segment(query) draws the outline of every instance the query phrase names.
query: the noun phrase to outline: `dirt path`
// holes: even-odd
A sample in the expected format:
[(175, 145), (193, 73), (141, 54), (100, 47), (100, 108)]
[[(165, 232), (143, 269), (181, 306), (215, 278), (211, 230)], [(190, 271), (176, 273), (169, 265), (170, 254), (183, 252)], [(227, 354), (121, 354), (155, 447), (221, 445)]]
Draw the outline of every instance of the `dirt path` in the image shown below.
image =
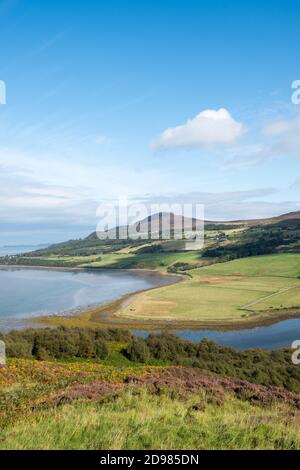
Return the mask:
[[(244, 310), (249, 311), (249, 308), (259, 303), (269, 299), (273, 297), (288, 291), (296, 288), (296, 286), (289, 286), (291, 287), (284, 288), (274, 293), (268, 295), (248, 304), (241, 307), (240, 306), (240, 310)], [(250, 311), (252, 311), (251, 309)]]

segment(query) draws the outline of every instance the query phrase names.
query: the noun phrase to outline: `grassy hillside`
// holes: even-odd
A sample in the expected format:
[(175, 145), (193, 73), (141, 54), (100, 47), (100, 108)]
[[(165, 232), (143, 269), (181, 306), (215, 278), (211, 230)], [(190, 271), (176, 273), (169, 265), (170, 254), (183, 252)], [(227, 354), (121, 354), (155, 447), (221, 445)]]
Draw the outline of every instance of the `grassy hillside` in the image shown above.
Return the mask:
[[(211, 275), (223, 275), (252, 276), (287, 277), (296, 278), (300, 277), (300, 254), (294, 254), (280, 254), (265, 256), (259, 256), (235, 260), (224, 263), (220, 263), (201, 269), (201, 271)], [(193, 273), (200, 273), (200, 270), (199, 270)]]
[[(46, 410), (35, 413), (25, 420), (24, 418), (0, 431), (1, 442), (0, 449), (11, 449), (26, 450), (30, 449), (87, 450), (127, 450), (146, 449), (164, 450), (197, 449), (201, 450), (216, 449), (275, 449), (300, 450), (299, 418), (295, 416), (292, 408), (280, 404), (262, 408), (237, 399), (228, 398), (221, 407), (210, 404), (208, 399), (201, 393), (183, 399), (163, 392), (157, 396), (145, 391), (138, 392), (132, 391), (123, 394), (116, 398), (109, 398), (102, 404), (95, 400), (81, 401), (56, 407), (50, 407)], [(199, 401), (202, 406), (197, 410)], [(205, 411), (200, 409), (205, 406)]]
[[(86, 332), (61, 330), (48, 330), (48, 340), (45, 344), (48, 353), (65, 357), (37, 361), (34, 357), (9, 359), (7, 368), (0, 368), (0, 449), (257, 449), (300, 449), (300, 394), (299, 368), (290, 363), (290, 351), (255, 351), (239, 352), (204, 341), (197, 345), (185, 342), (169, 335), (153, 335), (146, 341), (133, 339), (128, 333), (111, 330), (107, 332), (99, 330), (99, 337), (107, 338), (109, 354), (105, 359), (82, 357), (66, 357), (67, 350), (62, 351), (59, 347), (58, 337), (68, 334), (70, 339), (69, 352), (75, 344), (79, 347), (86, 343)], [(45, 333), (35, 330), (9, 334), (10, 340), (10, 355), (21, 341), (31, 343), (31, 352), (37, 355), (36, 344), (39, 337)], [(122, 334), (123, 341), (108, 339)], [(190, 365), (173, 366), (183, 361)], [(85, 347), (85, 354), (91, 354)]]
[(22, 256), (5, 257), (0, 260), (0, 264), (28, 266), (43, 266), (67, 268), (88, 268), (127, 269), (145, 269), (166, 272), (170, 267), (179, 263), (189, 265), (190, 268), (200, 266), (209, 262), (202, 262), (200, 253), (196, 251), (185, 252), (177, 251), (169, 251), (168, 247), (153, 252), (149, 249), (149, 253), (137, 253), (135, 245), (132, 247), (123, 248), (115, 252), (107, 253), (107, 252), (90, 255), (78, 255), (72, 254), (64, 255), (46, 252), (45, 254), (35, 253)]
[(94, 233), (84, 239), (65, 242), (32, 252), (14, 256), (8, 256), (0, 258), (0, 264), (17, 265), (70, 267), (117, 268), (136, 268), (166, 270), (177, 263), (188, 263), (193, 267), (197, 265), (210, 264), (216, 261), (222, 261), (252, 256), (285, 252), (300, 252), (300, 220), (297, 214), (291, 214), (284, 217), (259, 221), (241, 221), (234, 223), (226, 223), (222, 222), (206, 223), (204, 238), (204, 249), (189, 254), (185, 252), (186, 248), (184, 241), (180, 240), (134, 240), (130, 239), (122, 240), (100, 240)]
[(110, 255), (104, 255), (100, 261), (86, 263), (82, 264), (82, 267), (104, 268), (133, 269), (150, 269), (165, 272), (169, 266), (171, 266), (177, 263), (191, 263), (191, 266), (196, 265), (200, 262), (200, 256), (198, 252), (166, 252), (162, 251), (157, 253), (135, 254), (127, 254), (121, 253)]

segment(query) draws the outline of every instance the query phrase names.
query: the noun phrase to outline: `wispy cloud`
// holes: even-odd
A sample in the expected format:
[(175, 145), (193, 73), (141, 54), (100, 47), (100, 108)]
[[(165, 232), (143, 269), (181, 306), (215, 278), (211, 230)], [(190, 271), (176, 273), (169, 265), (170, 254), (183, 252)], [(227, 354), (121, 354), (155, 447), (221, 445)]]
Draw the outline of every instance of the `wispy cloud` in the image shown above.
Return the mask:
[(300, 203), (297, 201), (286, 201), (275, 202), (269, 199), (279, 194), (279, 191), (274, 188), (261, 188), (244, 191), (212, 192), (195, 192), (178, 194), (174, 193), (167, 195), (149, 195), (145, 197), (141, 196), (141, 201), (147, 205), (156, 204), (204, 204), (205, 219), (209, 220), (238, 220), (263, 218), (275, 216), (291, 211), (300, 210)]
[(270, 141), (271, 148), (273, 153), (292, 156), (300, 158), (300, 116), (297, 116), (296, 118), (288, 120), (278, 120), (273, 122), (269, 124), (264, 128), (263, 133), (264, 137)]
[(82, 223), (96, 225), (96, 209), (99, 203), (105, 199), (114, 199), (120, 195), (131, 196), (137, 192), (161, 187), (164, 178), (157, 169), (140, 171), (130, 169), (125, 166), (111, 166), (102, 162), (99, 166), (71, 161), (62, 156), (41, 154), (35, 155), (11, 149), (0, 148), (0, 217), (2, 222), (16, 220), (20, 222), (33, 221), (39, 221), (45, 223), (50, 220), (59, 222), (65, 225)]
[(28, 50), (23, 54), (14, 58), (14, 59), (1, 69), (1, 73), (5, 73), (11, 69), (32, 59), (35, 58), (44, 53), (58, 42), (60, 41), (68, 34), (69, 30), (68, 29), (61, 31), (56, 33), (52, 36), (47, 38), (37, 46), (33, 48)]
[(95, 143), (99, 145), (109, 145), (111, 142), (111, 140), (108, 136), (104, 135), (97, 135), (95, 139)]

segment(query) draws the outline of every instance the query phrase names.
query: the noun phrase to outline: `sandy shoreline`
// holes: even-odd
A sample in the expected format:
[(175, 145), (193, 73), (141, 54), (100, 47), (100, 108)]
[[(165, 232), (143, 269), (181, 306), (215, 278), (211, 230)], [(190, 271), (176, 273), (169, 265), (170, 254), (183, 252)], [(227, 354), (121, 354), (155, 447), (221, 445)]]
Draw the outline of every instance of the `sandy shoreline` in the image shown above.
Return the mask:
[(268, 312), (263, 316), (252, 318), (246, 320), (227, 323), (217, 322), (183, 321), (147, 321), (124, 319), (118, 314), (122, 307), (129, 304), (140, 294), (157, 288), (156, 287), (128, 294), (113, 302), (88, 309), (83, 309), (72, 315), (55, 315), (37, 318), (35, 319), (45, 325), (54, 326), (62, 325), (69, 326), (104, 327), (104, 328), (111, 327), (133, 330), (195, 330), (228, 331), (238, 331), (271, 326), (282, 321), (293, 319), (300, 318), (300, 311), (277, 311)]
[[(129, 320), (129, 318), (123, 319), (120, 314), (122, 307), (128, 305), (140, 294), (159, 288), (164, 286), (156, 286), (126, 294), (120, 298), (105, 304), (100, 303), (96, 304), (87, 305), (63, 312), (50, 314), (45, 316), (23, 318), (22, 323), (28, 327), (32, 325), (51, 326), (65, 325), (70, 326), (101, 327), (113, 327), (134, 330), (198, 330), (235, 331), (251, 329), (270, 326), (283, 321), (296, 318), (300, 318), (300, 310), (281, 310), (269, 312), (240, 321), (228, 322), (174, 321)], [(17, 269), (86, 272), (109, 271), (118, 271), (132, 273), (138, 273), (161, 277), (168, 277), (174, 281), (164, 285), (165, 286), (178, 282), (188, 281), (188, 279), (184, 274), (164, 273), (153, 270), (139, 269), (93, 268), (71, 267), (61, 267), (10, 265), (0, 265), (0, 269), (15, 270)]]

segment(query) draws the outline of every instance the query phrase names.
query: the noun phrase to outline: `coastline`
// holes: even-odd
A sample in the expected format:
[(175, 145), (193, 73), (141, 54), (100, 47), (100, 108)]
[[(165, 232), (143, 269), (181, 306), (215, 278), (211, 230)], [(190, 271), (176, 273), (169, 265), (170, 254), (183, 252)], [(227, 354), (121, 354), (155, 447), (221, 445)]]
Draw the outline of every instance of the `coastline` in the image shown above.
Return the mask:
[(57, 326), (61, 325), (70, 326), (77, 326), (97, 328), (102, 327), (106, 328), (111, 327), (135, 330), (195, 330), (228, 331), (238, 331), (271, 326), (286, 320), (300, 318), (300, 310), (290, 310), (286, 312), (283, 310), (273, 311), (269, 311), (254, 318), (249, 318), (243, 321), (223, 322), (178, 321), (147, 321), (124, 319), (119, 315), (120, 309), (132, 301), (139, 295), (144, 292), (159, 288), (158, 286), (152, 288), (127, 294), (112, 302), (97, 307), (83, 308), (74, 314), (56, 315), (51, 315), (43, 317), (36, 317), (34, 321), (50, 326)]
[(18, 269), (37, 270), (62, 271), (88, 271), (92, 272), (103, 271), (108, 271), (112, 272), (117, 271), (132, 273), (144, 273), (151, 276), (168, 277), (174, 277), (186, 279), (186, 275), (183, 274), (171, 273), (143, 268), (137, 268), (127, 269), (110, 267), (106, 266), (100, 267), (81, 267), (77, 266), (71, 267), (51, 266), (47, 266), (35, 265), (37, 266), (29, 265), (0, 265), (0, 270), (14, 270)]
[(83, 306), (70, 309), (64, 311), (41, 316), (27, 317), (21, 318), (18, 324), (30, 327), (39, 325), (44, 326), (45, 323), (50, 325), (54, 322), (56, 324), (61, 324), (68, 320), (72, 321), (73, 319), (77, 321), (88, 316), (104, 309), (109, 305), (113, 305), (117, 304), (125, 298), (128, 298), (150, 290), (165, 286), (171, 285), (184, 280), (186, 276), (180, 274), (163, 272), (147, 269), (139, 269), (141, 268), (131, 269), (108, 268), (71, 267), (43, 266), (22, 265), (0, 265), (0, 270), (12, 271), (21, 270), (33, 270), (71, 272), (88, 272), (96, 274), (98, 272), (119, 272), (131, 274), (140, 274), (149, 277), (154, 277), (162, 279), (168, 278), (168, 282), (163, 283), (152, 287), (131, 292), (111, 302), (103, 304), (104, 303), (87, 304)]
[[(268, 311), (260, 314), (253, 313), (252, 316), (247, 319), (223, 322), (214, 321), (210, 322), (196, 321), (176, 321), (142, 320), (126, 318), (121, 317), (120, 312), (123, 306), (128, 305), (138, 296), (142, 293), (161, 288), (163, 286), (157, 286), (137, 291), (126, 294), (120, 298), (105, 304), (99, 304), (87, 305), (63, 312), (41, 316), (24, 318), (21, 323), (25, 326), (40, 325), (40, 327), (65, 325), (66, 326), (77, 326), (94, 328), (101, 327), (106, 328), (111, 327), (135, 330), (194, 330), (227, 331), (238, 331), (270, 326), (285, 320), (300, 318), (300, 309), (289, 309), (287, 312), (285, 309)], [(42, 266), (14, 265), (0, 265), (0, 269), (11, 270), (20, 269), (61, 271), (76, 272), (117, 271), (146, 274), (151, 276), (166, 277), (173, 278), (173, 282), (164, 285), (171, 285), (178, 282), (188, 282), (189, 278), (183, 274), (161, 272), (154, 270), (135, 268), (137, 269), (98, 268)]]
[[(110, 315), (115, 315), (125, 302), (129, 302), (137, 296), (143, 293), (180, 282), (186, 281), (186, 276), (172, 273), (161, 273), (157, 271), (153, 271), (144, 269), (136, 269), (134, 270), (120, 270), (123, 272), (139, 272), (154, 276), (165, 277), (169, 277), (174, 279), (173, 281), (163, 286), (157, 286), (136, 291), (123, 295), (122, 297), (106, 304), (94, 305), (88, 308), (88, 306), (80, 307), (75, 310), (71, 310), (63, 314), (56, 314), (26, 319), (23, 320), (29, 323), (33, 322), (44, 323), (50, 326), (57, 326), (67, 322), (70, 327), (71, 324), (88, 323), (86, 326), (94, 327), (98, 327), (103, 323), (107, 327), (113, 324), (115, 327), (121, 327), (121, 323), (125, 329), (128, 322), (120, 322), (120, 326), (119, 325), (119, 319), (115, 322)], [(136, 325), (135, 329), (139, 329), (140, 325)], [(152, 329), (156, 327), (154, 325)]]
[(66, 267), (46, 266), (42, 266), (22, 265), (1, 265), (0, 263), (0, 270), (15, 270), (19, 269), (38, 270), (43, 270), (64, 271), (84, 271), (90, 268), (72, 267)]

